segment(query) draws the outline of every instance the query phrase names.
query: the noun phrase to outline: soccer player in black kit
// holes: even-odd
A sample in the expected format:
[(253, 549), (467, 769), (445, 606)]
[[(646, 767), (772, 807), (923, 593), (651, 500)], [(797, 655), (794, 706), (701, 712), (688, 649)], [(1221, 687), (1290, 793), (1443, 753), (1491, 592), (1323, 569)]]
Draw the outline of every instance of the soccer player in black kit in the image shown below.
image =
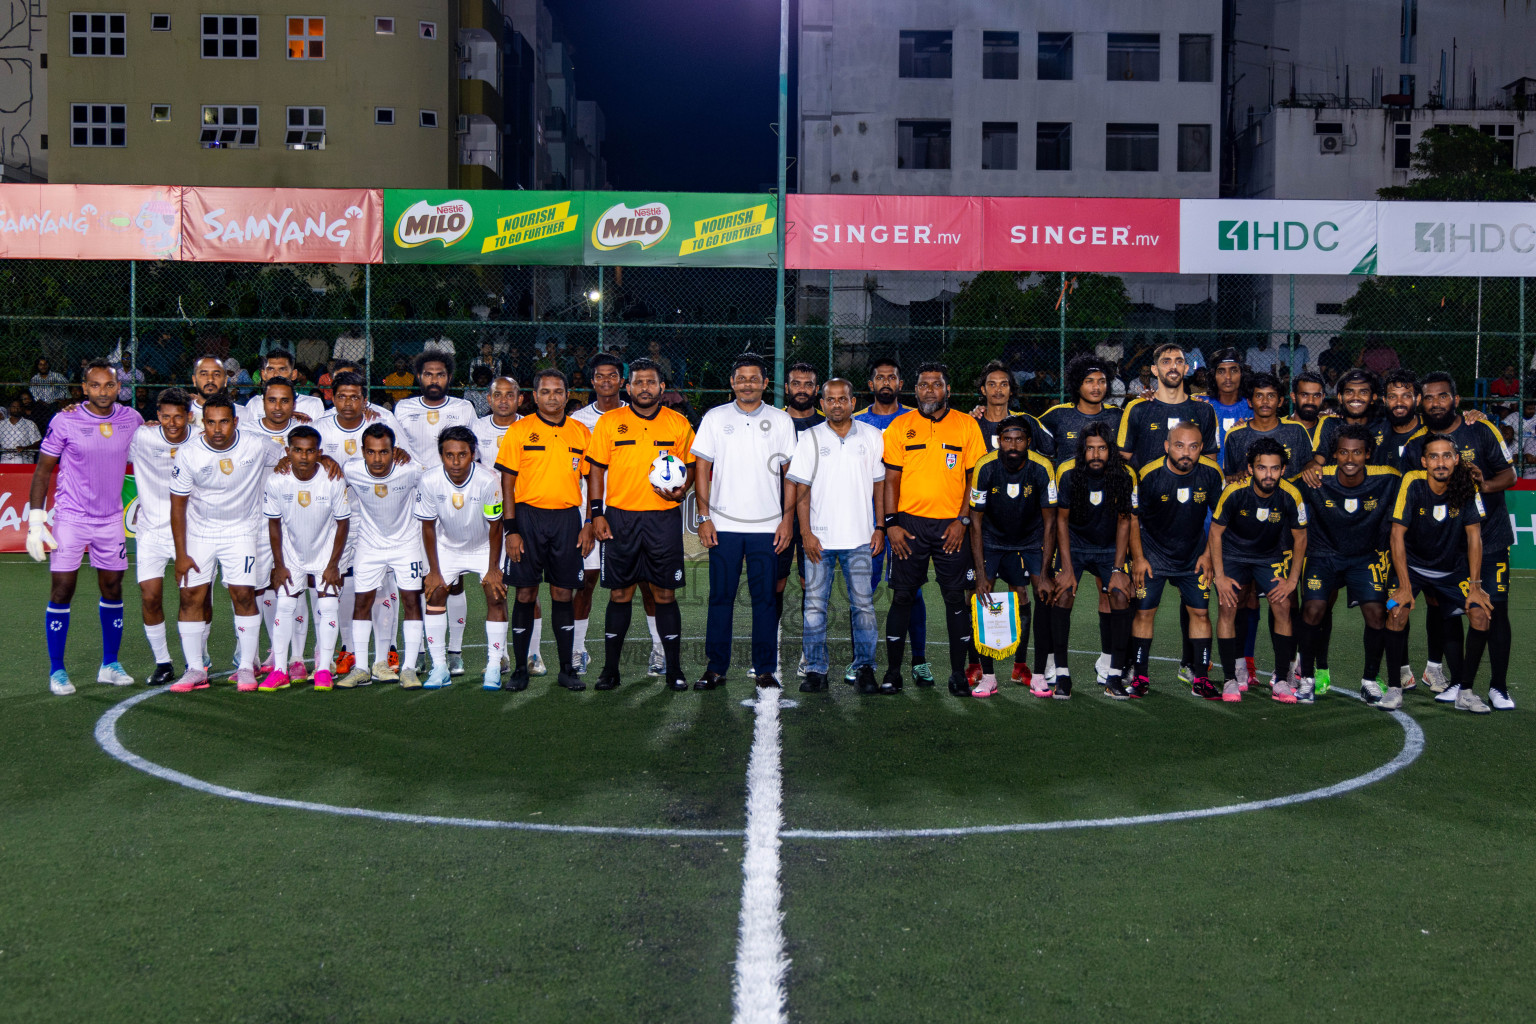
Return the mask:
[(1133, 697), (1143, 697), (1149, 690), (1148, 667), (1156, 613), (1165, 585), (1173, 584), (1191, 621), (1185, 636), (1192, 650), (1190, 667), (1195, 680), (1210, 686), (1207, 678), (1211, 647), (1209, 609), (1210, 563), (1206, 548), (1205, 517), (1214, 511), (1225, 481), (1215, 461), (1202, 457), (1202, 429), (1192, 422), (1180, 422), (1166, 432), (1166, 457), (1149, 462), (1140, 475), (1138, 512), (1131, 534), (1132, 570), (1138, 600), (1133, 629), (1135, 679), (1127, 689)]
[(1261, 438), (1246, 448), (1248, 478), (1228, 486), (1217, 503), (1210, 530), (1209, 555), (1219, 602), (1218, 639), (1225, 680), (1221, 691), (1197, 677), (1191, 691), (1197, 696), (1237, 703), (1241, 697), (1236, 675), (1237, 642), (1235, 631), (1236, 614), (1250, 585), (1269, 602), (1273, 627), (1271, 636), (1276, 665), (1271, 690), (1272, 699), (1284, 703), (1298, 703), (1289, 679), (1295, 649), (1290, 600), (1299, 582), (1307, 541), (1307, 516), (1300, 493), (1282, 478), (1288, 459), (1284, 447), (1274, 438)]
[(1123, 683), (1132, 627), (1131, 582), (1127, 568), (1132, 520), (1137, 508), (1138, 493), (1135, 473), (1116, 456), (1114, 430), (1108, 422), (1089, 423), (1078, 436), (1075, 457), (1062, 462), (1057, 473), (1057, 548), (1059, 569), (1052, 612), (1052, 635), (1059, 672), (1068, 662), (1071, 614), (1078, 584), (1085, 572), (1093, 575), (1100, 583), (1100, 600), (1110, 604), (1107, 650), (1112, 654), (1104, 685), (1106, 696), (1126, 700), (1130, 695)]

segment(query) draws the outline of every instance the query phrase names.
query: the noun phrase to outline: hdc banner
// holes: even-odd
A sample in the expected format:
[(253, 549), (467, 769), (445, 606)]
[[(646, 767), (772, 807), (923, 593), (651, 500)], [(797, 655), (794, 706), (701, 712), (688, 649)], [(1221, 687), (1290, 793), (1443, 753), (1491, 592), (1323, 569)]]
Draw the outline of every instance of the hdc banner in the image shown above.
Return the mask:
[(985, 199), (974, 197), (920, 196), (793, 195), (788, 197), (785, 264), (787, 268), (822, 269), (919, 270), (984, 270), (982, 235)]
[(11, 183), (0, 185), (0, 258), (161, 260), (179, 258), (182, 224), (180, 186), (91, 185)]
[(1378, 204), (1379, 271), (1382, 275), (1519, 277), (1536, 275), (1536, 203), (1455, 203), (1385, 202)]
[(1188, 274), (1313, 274), (1358, 275), (1377, 272), (1377, 208), (1379, 203), (1296, 200), (1215, 200), (1180, 200), (1179, 270)]
[(295, 189), (187, 187), (184, 192), (185, 235), (182, 248), (182, 259), (205, 261), (329, 263), (382, 263), (383, 195), (379, 189)]
[(1518, 569), (1536, 569), (1536, 481), (1522, 480), (1517, 482), (1516, 487), (1506, 491), (1506, 502), (1516, 541), (1510, 550), (1510, 567)]
[(983, 266), (988, 270), (1176, 273), (1180, 271), (1180, 201), (1175, 199), (995, 197), (984, 199)]

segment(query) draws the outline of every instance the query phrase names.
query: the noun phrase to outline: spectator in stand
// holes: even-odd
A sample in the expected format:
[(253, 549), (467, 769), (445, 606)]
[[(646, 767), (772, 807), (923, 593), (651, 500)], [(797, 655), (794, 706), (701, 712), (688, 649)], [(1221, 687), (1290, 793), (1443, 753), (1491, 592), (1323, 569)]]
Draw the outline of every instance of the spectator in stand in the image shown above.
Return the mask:
[(1524, 461), (1522, 476), (1526, 478), (1536, 478), (1536, 399), (1525, 400), (1522, 411), (1509, 413), (1502, 421), (1502, 426), (1507, 429), (1506, 438), (1510, 450), (1518, 455), (1523, 449)]
[(50, 415), (47, 410), (35, 402), (29, 390), (23, 390), (18, 397), (17, 401), (22, 416), (32, 421), (41, 430), (45, 433)]
[(673, 362), (662, 352), (661, 342), (657, 339), (652, 339), (648, 345), (648, 357), (660, 367), (664, 380), (676, 384)]
[[(482, 417), (490, 414), (489, 393), (493, 375), (490, 366), (478, 361), (472, 367), (470, 373), (472, 382), (470, 387), (465, 389), (464, 398), (472, 404), (478, 417)], [(483, 348), (490, 348), (489, 343)]]
[(1111, 337), (1107, 337), (1095, 346), (1094, 355), (1105, 364), (1117, 364), (1124, 358), (1124, 344), (1119, 340)]
[(132, 406), (134, 402), (135, 392), (144, 390), (144, 386), (147, 382), (147, 377), (143, 369), (137, 367), (131, 370), (123, 366), (120, 361), (114, 361), (112, 365), (117, 375), (120, 384), (118, 400), (120, 404)]
[[(503, 359), (495, 353), (492, 343), (488, 341), (480, 344), (479, 353), (470, 364), (468, 371), (473, 382), (475, 378), (475, 370), (483, 368), (490, 374), (490, 379), (507, 374), (507, 368)], [(481, 416), (489, 413), (482, 412)]]
[(456, 354), (456, 348), (454, 342), (445, 336), (439, 335), (427, 339), (423, 344), (422, 352), (433, 352), (452, 356)]
[(336, 340), (333, 352), (335, 360), (353, 362), (361, 366), (366, 366), (371, 358), (373, 348), (371, 339), (356, 332), (355, 328), (348, 327)]
[(1352, 358), (1345, 349), (1339, 336), (1331, 336), (1327, 346), (1317, 357), (1317, 368), (1329, 383), (1331, 390), (1338, 377), (1353, 367), (1354, 363)]
[(37, 459), (37, 452), (42, 436), (37, 424), (23, 414), (20, 399), (11, 401), (6, 419), (0, 422), (0, 464), (34, 464)]
[(1120, 408), (1124, 406), (1127, 396), (1127, 388), (1125, 382), (1118, 376), (1118, 366), (1113, 362), (1108, 362), (1105, 367), (1108, 380), (1109, 390), (1104, 402), (1107, 407)]
[(317, 372), (331, 357), (330, 345), (325, 340), (317, 338), (304, 338), (297, 342), (295, 349), (295, 359), (298, 364)]
[(1251, 372), (1277, 374), (1280, 368), (1278, 353), (1270, 346), (1270, 339), (1268, 335), (1260, 335), (1252, 346), (1247, 349), (1244, 355), (1244, 361)]
[[(242, 402), (249, 399), (255, 390), (255, 382), (251, 372), (234, 358), (225, 359), (224, 365), (228, 376), (228, 387), (235, 396)], [(259, 358), (251, 360), (257, 367), (259, 373)]]
[(138, 367), (152, 374), (154, 378), (163, 381), (170, 380), (175, 374), (182, 359), (183, 343), (181, 339), (172, 335), (170, 331), (162, 331), (153, 339), (146, 338), (140, 342), (137, 360)]
[(316, 381), (319, 391), (319, 395), (328, 408), (334, 405), (334, 394), (332, 388), (332, 383), (335, 370), (335, 359), (330, 359), (322, 369)]
[(1358, 365), (1382, 377), (1401, 366), (1397, 352), (1373, 333), (1368, 338), (1358, 360)]
[(1156, 392), (1158, 385), (1157, 381), (1153, 375), (1151, 364), (1143, 364), (1137, 377), (1131, 381), (1127, 387), (1127, 394), (1132, 398), (1150, 397)]
[(382, 379), (383, 385), (390, 390), (386, 392), (391, 402), (395, 403), (401, 401), (410, 396), (415, 384), (415, 377), (410, 368), (408, 360), (405, 356), (401, 355), (395, 358), (393, 371)]
[(1504, 416), (1514, 413), (1521, 391), (1521, 382), (1515, 366), (1511, 364), (1506, 367), (1503, 375), (1492, 382), (1490, 388), (1491, 395), (1500, 401), (1494, 405), (1494, 414)]
[(1197, 370), (1207, 368), (1208, 364), (1206, 358), (1200, 348), (1198, 340), (1191, 338), (1184, 349), (1185, 353), (1186, 363), (1191, 374)]
[(1152, 353), (1153, 347), (1143, 341), (1137, 343), (1128, 357), (1123, 360), (1119, 364), (1125, 374), (1125, 380), (1128, 390), (1130, 386), (1140, 373), (1143, 366), (1150, 367), (1153, 362)]
[(1312, 360), (1310, 349), (1304, 337), (1299, 334), (1292, 334), (1275, 353), (1276, 362), (1279, 367), (1277, 376), (1281, 377), (1283, 382), (1296, 375), (1306, 371)]
[(53, 369), (48, 359), (40, 357), (35, 364), (35, 371), (30, 382), (30, 393), (35, 403), (50, 409), (69, 399), (68, 379)]

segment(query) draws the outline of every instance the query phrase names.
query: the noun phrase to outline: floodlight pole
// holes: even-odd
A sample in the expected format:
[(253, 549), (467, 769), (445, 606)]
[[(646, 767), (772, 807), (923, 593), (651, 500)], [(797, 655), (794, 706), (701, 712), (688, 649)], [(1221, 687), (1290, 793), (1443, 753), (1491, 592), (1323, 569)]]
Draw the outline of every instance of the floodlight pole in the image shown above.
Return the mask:
[(783, 407), (785, 399), (783, 386), (785, 351), (785, 304), (786, 298), (784, 220), (787, 179), (787, 111), (789, 0), (781, 0), (779, 53), (777, 157), (778, 164), (776, 213), (777, 229), (776, 294), (773, 377), (778, 395), (778, 406)]

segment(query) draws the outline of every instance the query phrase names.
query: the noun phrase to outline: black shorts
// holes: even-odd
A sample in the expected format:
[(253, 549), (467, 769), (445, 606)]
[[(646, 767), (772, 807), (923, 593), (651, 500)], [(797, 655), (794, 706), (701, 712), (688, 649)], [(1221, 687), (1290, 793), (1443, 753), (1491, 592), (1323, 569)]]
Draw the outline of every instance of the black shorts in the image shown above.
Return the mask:
[(805, 555), (797, 517), (792, 523), (792, 532), (790, 542), (784, 551), (777, 553), (776, 581), (786, 580), (790, 574), (791, 564), (795, 566), (802, 582), (805, 578)]
[(600, 581), (607, 589), (622, 589), (643, 582), (665, 589), (678, 589), (685, 585), (682, 508), (662, 510), (630, 511), (609, 506), (605, 514), (614, 539), (602, 543)]
[(1279, 579), (1284, 578), (1289, 572), (1290, 555), (1288, 551), (1282, 560), (1275, 562), (1258, 562), (1229, 559), (1224, 559), (1224, 566), (1227, 576), (1243, 587), (1252, 583), (1258, 596), (1264, 597)]
[(906, 558), (891, 557), (889, 564), (890, 587), (894, 590), (917, 590), (928, 580), (928, 561), (933, 563), (935, 576), (941, 589), (954, 590), (971, 590), (975, 584), (975, 569), (967, 536), (963, 539), (959, 550), (951, 554), (943, 551), (943, 535), (954, 519), (935, 519), (915, 516), (908, 513), (898, 513), (896, 524), (908, 533), (910, 553)]
[(1158, 608), (1164, 587), (1171, 583), (1178, 591), (1186, 607), (1208, 610), (1211, 593), (1209, 579), (1202, 573), (1191, 572), (1175, 574), (1161, 573), (1154, 569), (1153, 574), (1136, 593), (1138, 610), (1150, 610)]
[(1084, 574), (1090, 574), (1099, 580), (1101, 593), (1108, 594), (1110, 590), (1110, 579), (1115, 572), (1119, 571), (1126, 574), (1125, 588), (1128, 593), (1130, 589), (1129, 567), (1122, 563), (1116, 563), (1114, 549), (1073, 548), (1072, 561), (1075, 578), (1080, 581)]
[(1372, 556), (1347, 557), (1336, 554), (1320, 556), (1308, 555), (1305, 561), (1302, 583), (1302, 601), (1327, 601), (1337, 590), (1346, 589), (1349, 608), (1368, 603), (1385, 603), (1387, 597), (1388, 569), (1389, 559), (1385, 552)]
[(1416, 596), (1422, 593), (1435, 597), (1441, 615), (1447, 618), (1465, 614), (1466, 591), (1469, 586), (1469, 579), (1459, 573), (1439, 578), (1424, 577), (1410, 565), (1409, 570), (1409, 586), (1412, 594)]
[(1014, 588), (1022, 588), (1028, 585), (1031, 576), (1040, 575), (1042, 562), (1042, 551), (1038, 549), (1014, 550), (988, 549), (984, 547), (983, 556), (985, 575), (988, 580), (1001, 580)]
[(1481, 569), (1481, 586), (1495, 604), (1507, 604), (1509, 600), (1509, 550), (1505, 548), (1484, 551)]
[(523, 543), (523, 550), (519, 561), (504, 560), (504, 583), (509, 587), (537, 587), (547, 581), (553, 588), (580, 589), (584, 581), (583, 559), (579, 547), (579, 536), (582, 525), (582, 514), (580, 508), (546, 509), (519, 502), (515, 507), (515, 517)]

